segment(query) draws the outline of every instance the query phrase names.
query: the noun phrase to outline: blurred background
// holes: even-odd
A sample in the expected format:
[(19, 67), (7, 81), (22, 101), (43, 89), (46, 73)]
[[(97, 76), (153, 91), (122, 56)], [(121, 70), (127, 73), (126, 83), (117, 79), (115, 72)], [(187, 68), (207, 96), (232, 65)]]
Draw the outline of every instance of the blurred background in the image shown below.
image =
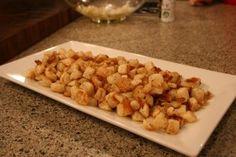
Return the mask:
[(75, 19), (79, 14), (75, 12), (62, 0), (4, 0), (0, 0), (0, 51), (1, 55), (0, 60), (0, 64), (5, 62), (33, 44), (44, 38)]

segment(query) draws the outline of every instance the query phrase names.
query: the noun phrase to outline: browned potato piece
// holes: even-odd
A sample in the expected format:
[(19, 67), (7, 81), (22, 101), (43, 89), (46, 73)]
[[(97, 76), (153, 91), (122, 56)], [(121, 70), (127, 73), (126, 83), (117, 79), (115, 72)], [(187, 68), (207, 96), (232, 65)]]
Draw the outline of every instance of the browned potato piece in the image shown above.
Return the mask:
[(115, 99), (115, 94), (117, 93), (114, 92), (112, 92), (108, 94), (105, 96), (105, 99), (110, 107), (113, 108), (115, 108), (119, 103), (119, 101)]
[(55, 92), (62, 93), (63, 93), (65, 89), (65, 85), (63, 84), (58, 83), (56, 82), (57, 83), (52, 83), (50, 86), (51, 90)]
[(107, 102), (108, 101), (104, 101), (100, 103), (99, 103), (98, 107), (102, 109), (102, 110), (111, 111), (112, 109)]
[(133, 86), (130, 79), (122, 77), (118, 79), (115, 84), (117, 86), (121, 92), (127, 92), (133, 89)]
[(45, 66), (46, 65), (40, 64), (36, 66), (35, 69), (35, 74), (38, 75), (42, 74), (45, 70)]
[(55, 72), (54, 73), (53, 69), (49, 68), (46, 68), (45, 72), (45, 76), (51, 80), (51, 81), (55, 82), (57, 80), (57, 76)]
[(132, 110), (136, 111), (140, 109), (141, 106), (137, 100), (132, 100), (130, 104), (130, 105), (132, 109)]
[(166, 132), (169, 134), (177, 134), (180, 128), (180, 122), (177, 120), (173, 119), (169, 119), (168, 122), (167, 129), (166, 127)]
[(32, 79), (34, 79), (36, 74), (35, 73), (34, 69), (29, 69), (26, 73), (26, 77)]
[(152, 117), (148, 117), (148, 118), (143, 120), (143, 125), (145, 129), (153, 131), (154, 129), (155, 131), (155, 129), (152, 124), (153, 124), (154, 118)]
[(194, 88), (198, 87), (201, 83), (200, 79), (198, 78), (192, 77), (194, 78), (191, 78), (184, 80), (181, 81), (181, 86), (190, 88)]
[(153, 121), (152, 125), (155, 130), (162, 130), (166, 129), (168, 121), (164, 113), (162, 112), (158, 112), (160, 113), (156, 115)]
[(181, 115), (182, 118), (186, 121), (190, 123), (197, 121), (197, 117), (196, 116), (193, 112), (189, 111), (186, 112), (182, 114)]
[(45, 87), (50, 87), (50, 86), (52, 83), (52, 81), (46, 77), (44, 75), (41, 80), (40, 79), (39, 84)]
[(187, 102), (189, 98), (189, 93), (188, 88), (183, 87), (178, 89), (177, 90), (176, 97), (177, 99), (181, 99), (184, 101), (182, 102)]
[(94, 73), (95, 73), (95, 69), (91, 67), (87, 67), (84, 72), (83, 75), (84, 78), (91, 79)]
[(119, 116), (124, 116), (122, 117), (132, 115), (133, 111), (129, 103), (121, 103), (119, 104), (118, 104), (116, 109), (117, 113)]
[(80, 86), (80, 88), (87, 92), (87, 93), (89, 96), (93, 96), (94, 94), (94, 87), (92, 83), (88, 81), (83, 82)]
[(147, 104), (143, 104), (145, 105), (139, 109), (139, 111), (146, 119), (148, 117), (150, 113), (150, 109), (148, 105)]
[(69, 73), (65, 72), (61, 75), (60, 80), (60, 82), (66, 85), (67, 84), (70, 82), (70, 77)]
[(195, 98), (200, 104), (204, 104), (204, 100), (205, 94), (204, 90), (200, 88), (193, 88), (191, 91), (191, 96)]
[(189, 100), (189, 107), (191, 111), (196, 111), (200, 109), (201, 107), (197, 100), (195, 99), (197, 98), (191, 97)]
[(98, 100), (100, 102), (102, 102), (105, 98), (106, 92), (107, 91), (102, 88), (98, 88), (98, 91), (97, 89), (95, 96), (94, 94), (94, 98)]
[(132, 115), (132, 120), (137, 121), (143, 121), (144, 119), (143, 115), (139, 112), (137, 111), (135, 111)]
[(69, 97), (71, 96), (71, 87), (69, 86), (67, 86), (65, 87), (64, 96)]
[(79, 89), (78, 90), (76, 94), (75, 101), (79, 104), (84, 105), (88, 105), (89, 101), (89, 96), (85, 90)]
[(123, 64), (119, 65), (118, 69), (118, 73), (123, 74), (127, 74), (128, 72), (128, 64)]

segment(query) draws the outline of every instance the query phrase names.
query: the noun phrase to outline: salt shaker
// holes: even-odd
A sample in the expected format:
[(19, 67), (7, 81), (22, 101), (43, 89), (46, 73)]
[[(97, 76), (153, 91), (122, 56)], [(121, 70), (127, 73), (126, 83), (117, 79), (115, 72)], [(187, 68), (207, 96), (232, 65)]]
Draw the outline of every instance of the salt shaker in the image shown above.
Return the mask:
[(161, 21), (164, 22), (170, 22), (174, 21), (175, 17), (174, 15), (175, 7), (175, 0), (162, 0), (161, 9)]

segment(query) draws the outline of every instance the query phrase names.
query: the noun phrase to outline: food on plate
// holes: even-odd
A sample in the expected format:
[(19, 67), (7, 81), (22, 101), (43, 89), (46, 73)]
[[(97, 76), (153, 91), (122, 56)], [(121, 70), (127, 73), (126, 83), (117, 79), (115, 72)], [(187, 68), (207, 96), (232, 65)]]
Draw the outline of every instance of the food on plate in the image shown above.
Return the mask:
[(187, 123), (192, 123), (197, 121), (197, 117), (194, 113), (207, 104), (208, 100), (212, 97), (211, 93), (203, 88), (200, 79), (195, 77), (184, 79), (179, 73), (161, 69), (157, 67), (151, 62), (141, 63), (136, 59), (127, 59), (121, 56), (112, 58), (104, 54), (99, 54), (95, 56), (90, 52), (86, 52), (61, 49), (59, 50), (44, 54), (44, 57), (40, 60), (35, 60), (36, 66), (27, 72), (27, 77), (36, 81), (41, 85), (49, 88), (54, 92), (60, 93), (67, 97), (71, 97), (76, 102), (80, 105), (85, 105), (96, 106), (103, 110), (116, 112), (118, 116), (129, 117), (133, 120), (138, 122), (142, 122), (145, 129), (164, 132), (170, 134), (177, 134), (182, 127)]

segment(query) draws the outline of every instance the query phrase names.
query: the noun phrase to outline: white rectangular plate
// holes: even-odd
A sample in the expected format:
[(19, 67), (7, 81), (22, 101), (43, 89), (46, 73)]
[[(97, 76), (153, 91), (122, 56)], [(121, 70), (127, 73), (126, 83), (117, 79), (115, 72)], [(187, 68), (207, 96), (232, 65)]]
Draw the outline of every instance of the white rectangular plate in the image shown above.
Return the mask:
[[(170, 148), (174, 150), (189, 156), (197, 156), (211, 134), (235, 98), (236, 94), (236, 76), (225, 74), (202, 69), (180, 64), (170, 62), (162, 60), (117, 50), (75, 41), (71, 41), (66, 43), (65, 43), (34, 54), (12, 62), (4, 65), (0, 66), (0, 76), (11, 81), (44, 95), (65, 104), (78, 110), (117, 126), (155, 142)], [(185, 77), (191, 77), (193, 76), (201, 78), (202, 82), (208, 86), (210, 91), (215, 95), (210, 101), (209, 105), (196, 113), (199, 120), (195, 123), (185, 125), (177, 135), (170, 135), (156, 132), (148, 131), (143, 128), (141, 123), (135, 122), (128, 118), (120, 117), (116, 115), (116, 113), (109, 112), (93, 107), (79, 105), (69, 98), (65, 97), (39, 85), (36, 82), (26, 79), (24, 75), (27, 70), (35, 65), (34, 60), (42, 58), (44, 53), (59, 49), (60, 48), (87, 51), (91, 51), (95, 54), (101, 53), (106, 54), (111, 57), (122, 56), (130, 59), (135, 58), (142, 62), (152, 61), (157, 66), (165, 70), (176, 71)]]

